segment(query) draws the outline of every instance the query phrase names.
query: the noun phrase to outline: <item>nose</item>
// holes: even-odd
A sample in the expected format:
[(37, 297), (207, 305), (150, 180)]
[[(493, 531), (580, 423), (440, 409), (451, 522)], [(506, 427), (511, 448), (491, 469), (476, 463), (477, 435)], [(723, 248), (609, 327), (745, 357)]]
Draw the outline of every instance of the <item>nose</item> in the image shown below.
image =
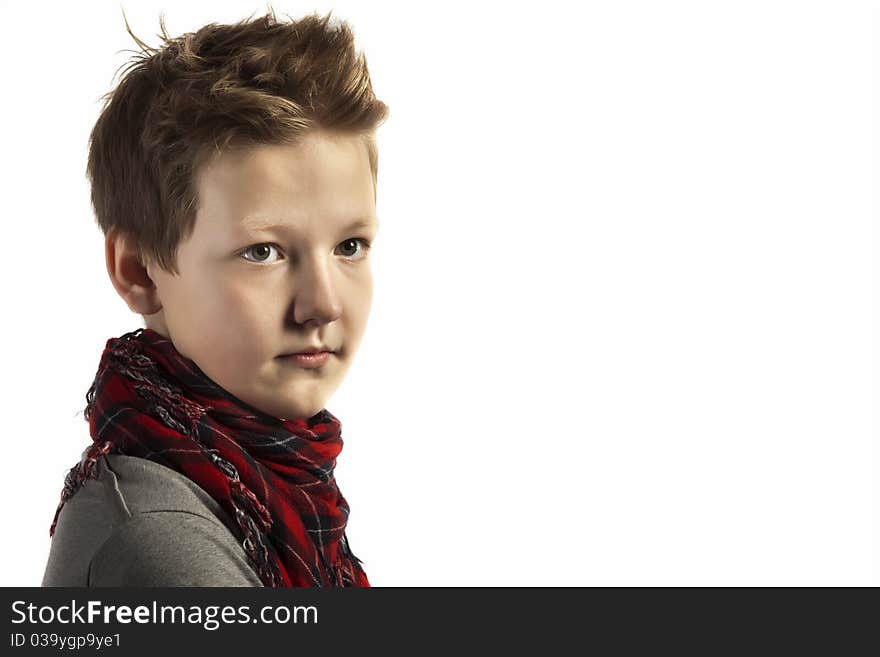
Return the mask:
[(332, 264), (328, 263), (326, 259), (312, 256), (302, 258), (293, 276), (292, 317), (296, 324), (303, 325), (310, 323), (321, 325), (331, 322), (339, 318), (342, 312), (342, 305), (333, 280)]

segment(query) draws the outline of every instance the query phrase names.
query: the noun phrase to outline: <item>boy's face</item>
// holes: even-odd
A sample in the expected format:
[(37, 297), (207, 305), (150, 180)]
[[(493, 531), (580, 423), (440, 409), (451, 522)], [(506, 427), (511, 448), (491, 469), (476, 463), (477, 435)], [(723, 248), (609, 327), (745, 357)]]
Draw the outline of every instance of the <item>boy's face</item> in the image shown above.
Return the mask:
[[(178, 351), (195, 362), (217, 384), (259, 410), (282, 419), (307, 418), (320, 411), (346, 375), (364, 333), (372, 298), (372, 280), (367, 245), (375, 239), (377, 228), (373, 182), (366, 147), (360, 138), (312, 131), (301, 144), (258, 146), (239, 152), (227, 151), (199, 171), (196, 179), (199, 203), (193, 234), (180, 244), (177, 254), (179, 277), (150, 264), (146, 269), (155, 284), (162, 310), (146, 317), (146, 326), (170, 338)], [(324, 365), (310, 369), (284, 356), (316, 345), (334, 350)]]

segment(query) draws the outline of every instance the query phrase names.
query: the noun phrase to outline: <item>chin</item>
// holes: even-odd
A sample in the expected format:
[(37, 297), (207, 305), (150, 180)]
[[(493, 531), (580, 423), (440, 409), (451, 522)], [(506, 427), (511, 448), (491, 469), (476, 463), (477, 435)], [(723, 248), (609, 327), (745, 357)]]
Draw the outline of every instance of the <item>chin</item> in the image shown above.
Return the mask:
[(300, 407), (295, 409), (291, 408), (285, 408), (278, 414), (272, 414), (284, 420), (297, 419), (305, 420), (319, 413), (324, 408), (324, 404), (320, 406), (305, 408)]

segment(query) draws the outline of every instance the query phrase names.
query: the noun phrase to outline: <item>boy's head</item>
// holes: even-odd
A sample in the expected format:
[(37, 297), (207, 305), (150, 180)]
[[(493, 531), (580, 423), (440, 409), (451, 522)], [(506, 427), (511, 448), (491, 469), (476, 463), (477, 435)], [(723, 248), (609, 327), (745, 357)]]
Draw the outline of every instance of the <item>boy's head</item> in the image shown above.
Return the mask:
[[(111, 95), (92, 132), (88, 168), (97, 220), (105, 235), (108, 272), (117, 291), (133, 311), (144, 315), (146, 326), (169, 338), (181, 354), (191, 359), (213, 380), (241, 400), (279, 419), (306, 418), (320, 411), (349, 368), (366, 326), (372, 295), (369, 249), (378, 228), (375, 209), (378, 158), (374, 133), (389, 111), (373, 94), (365, 59), (356, 52), (349, 27), (315, 15), (280, 23), (271, 12), (267, 16), (231, 25), (212, 25), (171, 40), (163, 29), (164, 46), (155, 50), (138, 41), (142, 51)], [(334, 350), (325, 364), (315, 368), (283, 355), (315, 348)]]

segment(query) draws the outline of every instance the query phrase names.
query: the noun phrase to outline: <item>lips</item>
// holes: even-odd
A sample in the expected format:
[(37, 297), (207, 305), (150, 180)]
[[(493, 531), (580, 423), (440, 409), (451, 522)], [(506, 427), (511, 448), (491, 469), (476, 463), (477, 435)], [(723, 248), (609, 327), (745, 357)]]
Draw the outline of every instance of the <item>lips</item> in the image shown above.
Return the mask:
[(316, 368), (320, 367), (326, 363), (332, 354), (332, 351), (320, 351), (322, 352), (299, 353), (286, 355), (281, 357), (282, 362), (307, 368)]

